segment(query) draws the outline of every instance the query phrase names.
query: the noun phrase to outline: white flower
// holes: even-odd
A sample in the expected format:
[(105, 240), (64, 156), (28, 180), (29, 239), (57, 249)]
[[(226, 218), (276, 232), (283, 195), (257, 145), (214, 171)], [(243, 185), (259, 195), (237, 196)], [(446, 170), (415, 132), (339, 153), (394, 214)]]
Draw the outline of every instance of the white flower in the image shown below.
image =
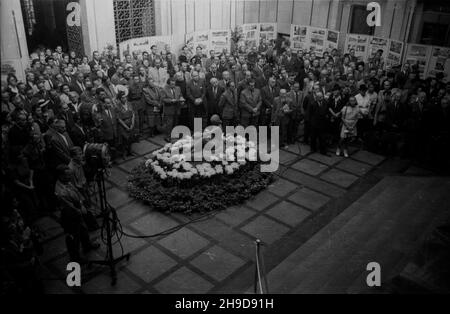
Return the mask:
[(232, 167), (230, 166), (225, 166), (225, 170), (226, 174), (232, 174), (234, 171)]
[(239, 168), (239, 164), (237, 162), (233, 162), (230, 166), (232, 167), (230, 168), (237, 169)]

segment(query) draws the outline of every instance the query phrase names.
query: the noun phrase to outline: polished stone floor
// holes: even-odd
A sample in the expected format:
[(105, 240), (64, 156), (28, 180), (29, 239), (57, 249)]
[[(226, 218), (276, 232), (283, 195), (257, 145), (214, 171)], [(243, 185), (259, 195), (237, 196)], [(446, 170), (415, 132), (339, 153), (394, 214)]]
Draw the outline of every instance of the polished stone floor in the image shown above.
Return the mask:
[[(384, 173), (414, 171), (404, 160), (388, 160), (381, 156), (352, 148), (350, 158), (338, 157), (331, 153), (329, 157), (309, 152), (309, 146), (299, 144), (280, 151), (280, 168), (275, 182), (264, 191), (242, 205), (215, 213), (210, 218), (188, 224), (172, 234), (155, 238), (135, 238), (123, 237), (121, 242), (125, 251), (132, 253), (129, 262), (122, 262), (118, 268), (118, 284), (111, 288), (107, 269), (95, 266), (82, 268), (82, 289), (70, 289), (65, 285), (66, 265), (69, 261), (61, 228), (52, 218), (47, 217), (40, 220), (39, 225), (46, 233), (45, 253), (42, 257), (43, 269), (42, 273), (47, 293), (245, 293), (252, 284), (255, 264), (255, 238), (259, 239), (265, 244), (262, 248), (267, 272), (278, 264), (301, 244), (328, 223), (342, 210), (381, 179)], [(154, 234), (187, 222), (192, 218), (180, 214), (166, 215), (152, 210), (127, 195), (127, 177), (130, 171), (151, 152), (165, 143), (161, 136), (147, 139), (133, 145), (133, 150), (138, 156), (121, 162), (113, 168), (107, 179), (108, 202), (116, 208), (124, 229), (128, 234), (141, 235)], [(88, 257), (94, 259), (104, 257), (105, 249), (103, 244), (101, 249)], [(116, 243), (114, 250), (115, 255), (121, 254), (121, 247)], [(97, 231), (92, 237), (100, 236)]]

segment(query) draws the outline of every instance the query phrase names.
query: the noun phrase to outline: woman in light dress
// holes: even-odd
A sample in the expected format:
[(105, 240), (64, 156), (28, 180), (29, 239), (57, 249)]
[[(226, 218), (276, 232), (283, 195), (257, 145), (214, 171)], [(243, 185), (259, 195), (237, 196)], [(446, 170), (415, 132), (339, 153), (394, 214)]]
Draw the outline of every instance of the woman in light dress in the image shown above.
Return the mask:
[(358, 121), (362, 116), (360, 110), (357, 106), (356, 98), (353, 95), (349, 100), (348, 104), (344, 106), (340, 112), (337, 116), (341, 116), (342, 125), (341, 126), (340, 139), (336, 153), (337, 157), (341, 155), (341, 150), (342, 148), (345, 158), (349, 157), (348, 152), (348, 145), (351, 140), (357, 136), (357, 130), (356, 126)]

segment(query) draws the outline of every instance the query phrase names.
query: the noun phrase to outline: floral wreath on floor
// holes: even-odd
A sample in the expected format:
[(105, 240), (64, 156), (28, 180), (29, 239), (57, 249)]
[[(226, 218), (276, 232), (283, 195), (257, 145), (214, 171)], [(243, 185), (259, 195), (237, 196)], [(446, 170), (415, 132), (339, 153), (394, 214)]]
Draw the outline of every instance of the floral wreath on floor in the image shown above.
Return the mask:
[[(274, 179), (273, 174), (268, 172), (260, 172), (261, 161), (257, 161), (257, 149), (255, 144), (241, 136), (228, 135), (222, 137), (223, 143), (228, 144), (223, 153), (213, 154), (208, 157), (203, 156), (202, 161), (191, 161), (186, 156), (190, 156), (197, 145), (193, 137), (187, 136), (173, 143), (169, 143), (154, 152), (144, 161), (133, 170), (129, 180), (129, 190), (131, 196), (144, 202), (155, 210), (167, 212), (180, 212), (188, 214), (228, 208), (228, 206), (239, 205), (267, 187)], [(201, 147), (205, 145), (205, 137), (203, 137)]]

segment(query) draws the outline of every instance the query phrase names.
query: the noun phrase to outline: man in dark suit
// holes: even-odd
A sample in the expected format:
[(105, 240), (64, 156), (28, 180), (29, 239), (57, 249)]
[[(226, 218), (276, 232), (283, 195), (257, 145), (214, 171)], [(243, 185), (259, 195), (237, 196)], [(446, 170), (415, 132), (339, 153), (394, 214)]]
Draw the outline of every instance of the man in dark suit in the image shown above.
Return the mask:
[(78, 113), (77, 113), (73, 115), (73, 119), (74, 123), (71, 129), (68, 130), (69, 135), (75, 147), (76, 146), (83, 148), (86, 143), (87, 143), (88, 139), (87, 134), (87, 130), (82, 126), (80, 118)]
[(216, 78), (212, 78), (210, 82), (210, 86), (206, 88), (206, 96), (208, 112), (208, 122), (211, 117), (211, 116), (215, 114), (219, 114), (219, 109), (218, 105), (220, 100), (221, 95), (224, 91), (224, 90), (220, 85), (219, 87), (219, 82)]
[(300, 90), (300, 86), (297, 82), (293, 85), (293, 89), (287, 95), (292, 99), (293, 105), (293, 109), (292, 118), (289, 124), (288, 129), (288, 140), (287, 138), (289, 144), (294, 144), (297, 138), (298, 130), (299, 126), (301, 122), (304, 118), (304, 113), (303, 102), (306, 95)]
[(288, 73), (285, 69), (282, 69), (280, 75), (281, 73), (281, 77), (277, 80), (277, 84), (280, 89), (284, 89), (289, 92), (291, 88), (291, 84)]
[(71, 159), (70, 156), (70, 148), (73, 147), (73, 143), (70, 137), (66, 131), (66, 124), (64, 120), (60, 119), (56, 119), (53, 123), (49, 130), (45, 133), (44, 138), (47, 146), (47, 164), (50, 169), (54, 171), (60, 165), (68, 165)]
[(206, 82), (206, 85), (209, 86), (212, 78), (216, 78), (217, 80), (221, 80), (222, 77), (220, 72), (218, 71), (217, 66), (215, 63), (212, 63), (210, 69), (210, 71), (206, 74), (205, 78)]
[(326, 151), (325, 134), (326, 134), (328, 119), (329, 111), (322, 92), (316, 92), (316, 97), (308, 106), (306, 115), (307, 115), (310, 124), (311, 130), (310, 141), (311, 151), (316, 153), (317, 149), (317, 142), (319, 146), (320, 153), (324, 155), (328, 155)]
[(98, 51), (94, 51), (93, 54), (93, 60), (88, 63), (89, 67), (90, 65), (91, 71), (95, 71), (94, 70), (95, 65), (100, 66), (100, 55)]
[(240, 121), (242, 126), (246, 127), (252, 125), (257, 127), (259, 121), (260, 111), (262, 104), (261, 94), (259, 89), (255, 88), (255, 82), (252, 78), (248, 83), (248, 87), (244, 89), (241, 93), (239, 101), (240, 113)]
[(254, 66), (253, 71), (253, 75), (255, 82), (256, 85), (255, 85), (257, 89), (261, 89), (262, 87), (266, 85), (266, 77), (264, 71), (264, 65), (265, 61), (263, 57), (260, 57), (257, 64)]
[(70, 103), (64, 103), (62, 104), (61, 105), (61, 109), (57, 114), (57, 118), (60, 119), (64, 120), (67, 128), (69, 130), (73, 127), (74, 123), (73, 116), (75, 110), (72, 104)]
[(275, 78), (271, 77), (268, 82), (268, 85), (264, 86), (261, 90), (262, 105), (261, 110), (260, 121), (260, 125), (267, 126), (271, 125), (271, 118), (273, 109), (274, 99), (279, 96), (280, 89), (276, 86), (276, 82)]
[(147, 85), (143, 89), (142, 91), (146, 114), (150, 130), (150, 136), (154, 136), (158, 132), (158, 128), (161, 122), (161, 116), (163, 108), (162, 107), (162, 95), (160, 88), (156, 86), (155, 82), (152, 77), (149, 77)]
[(194, 118), (202, 118), (202, 121), (204, 128), (207, 124), (207, 105), (206, 98), (205, 93), (206, 95), (206, 89), (203, 85), (199, 83), (199, 74), (195, 70), (192, 74), (192, 79), (187, 85), (186, 91), (188, 103), (190, 108), (191, 122), (191, 126), (193, 127)]
[(180, 109), (180, 105), (184, 102), (184, 98), (182, 97), (181, 90), (176, 84), (175, 78), (170, 78), (166, 86), (164, 87), (162, 95), (163, 107), (163, 125), (165, 129), (166, 137), (166, 141), (170, 142), (170, 138), (172, 129), (176, 126)]
[[(46, 90), (45, 85), (43, 81), (37, 83), (38, 92), (35, 95), (34, 93), (34, 98), (38, 98), (36, 99), (38, 100), (42, 99), (46, 101), (49, 100), (50, 100), (50, 95), (48, 91)], [(36, 102), (37, 104), (37, 101)]]
[(75, 80), (72, 75), (70, 70), (67, 66), (64, 70), (63, 77), (64, 83), (70, 86), (72, 85), (72, 84)]
[(97, 108), (97, 112), (94, 119), (96, 125), (99, 130), (100, 136), (101, 141), (107, 143), (111, 149), (112, 155), (112, 159), (114, 159), (113, 153), (115, 150), (117, 134), (117, 119), (116, 114), (112, 107), (112, 100), (109, 98), (105, 98), (103, 103), (98, 102)]
[(74, 91), (78, 93), (78, 95), (81, 95), (86, 89), (86, 87), (84, 81), (84, 77), (83, 73), (80, 72), (76, 74), (76, 78), (70, 87), (71, 91)]
[(292, 99), (288, 95), (286, 89), (281, 89), (278, 97), (274, 98), (274, 103), (272, 115), (272, 124), (280, 126), (281, 139), (280, 144), (286, 148), (288, 144), (288, 132), (289, 132), (288, 128), (291, 122), (294, 109)]

